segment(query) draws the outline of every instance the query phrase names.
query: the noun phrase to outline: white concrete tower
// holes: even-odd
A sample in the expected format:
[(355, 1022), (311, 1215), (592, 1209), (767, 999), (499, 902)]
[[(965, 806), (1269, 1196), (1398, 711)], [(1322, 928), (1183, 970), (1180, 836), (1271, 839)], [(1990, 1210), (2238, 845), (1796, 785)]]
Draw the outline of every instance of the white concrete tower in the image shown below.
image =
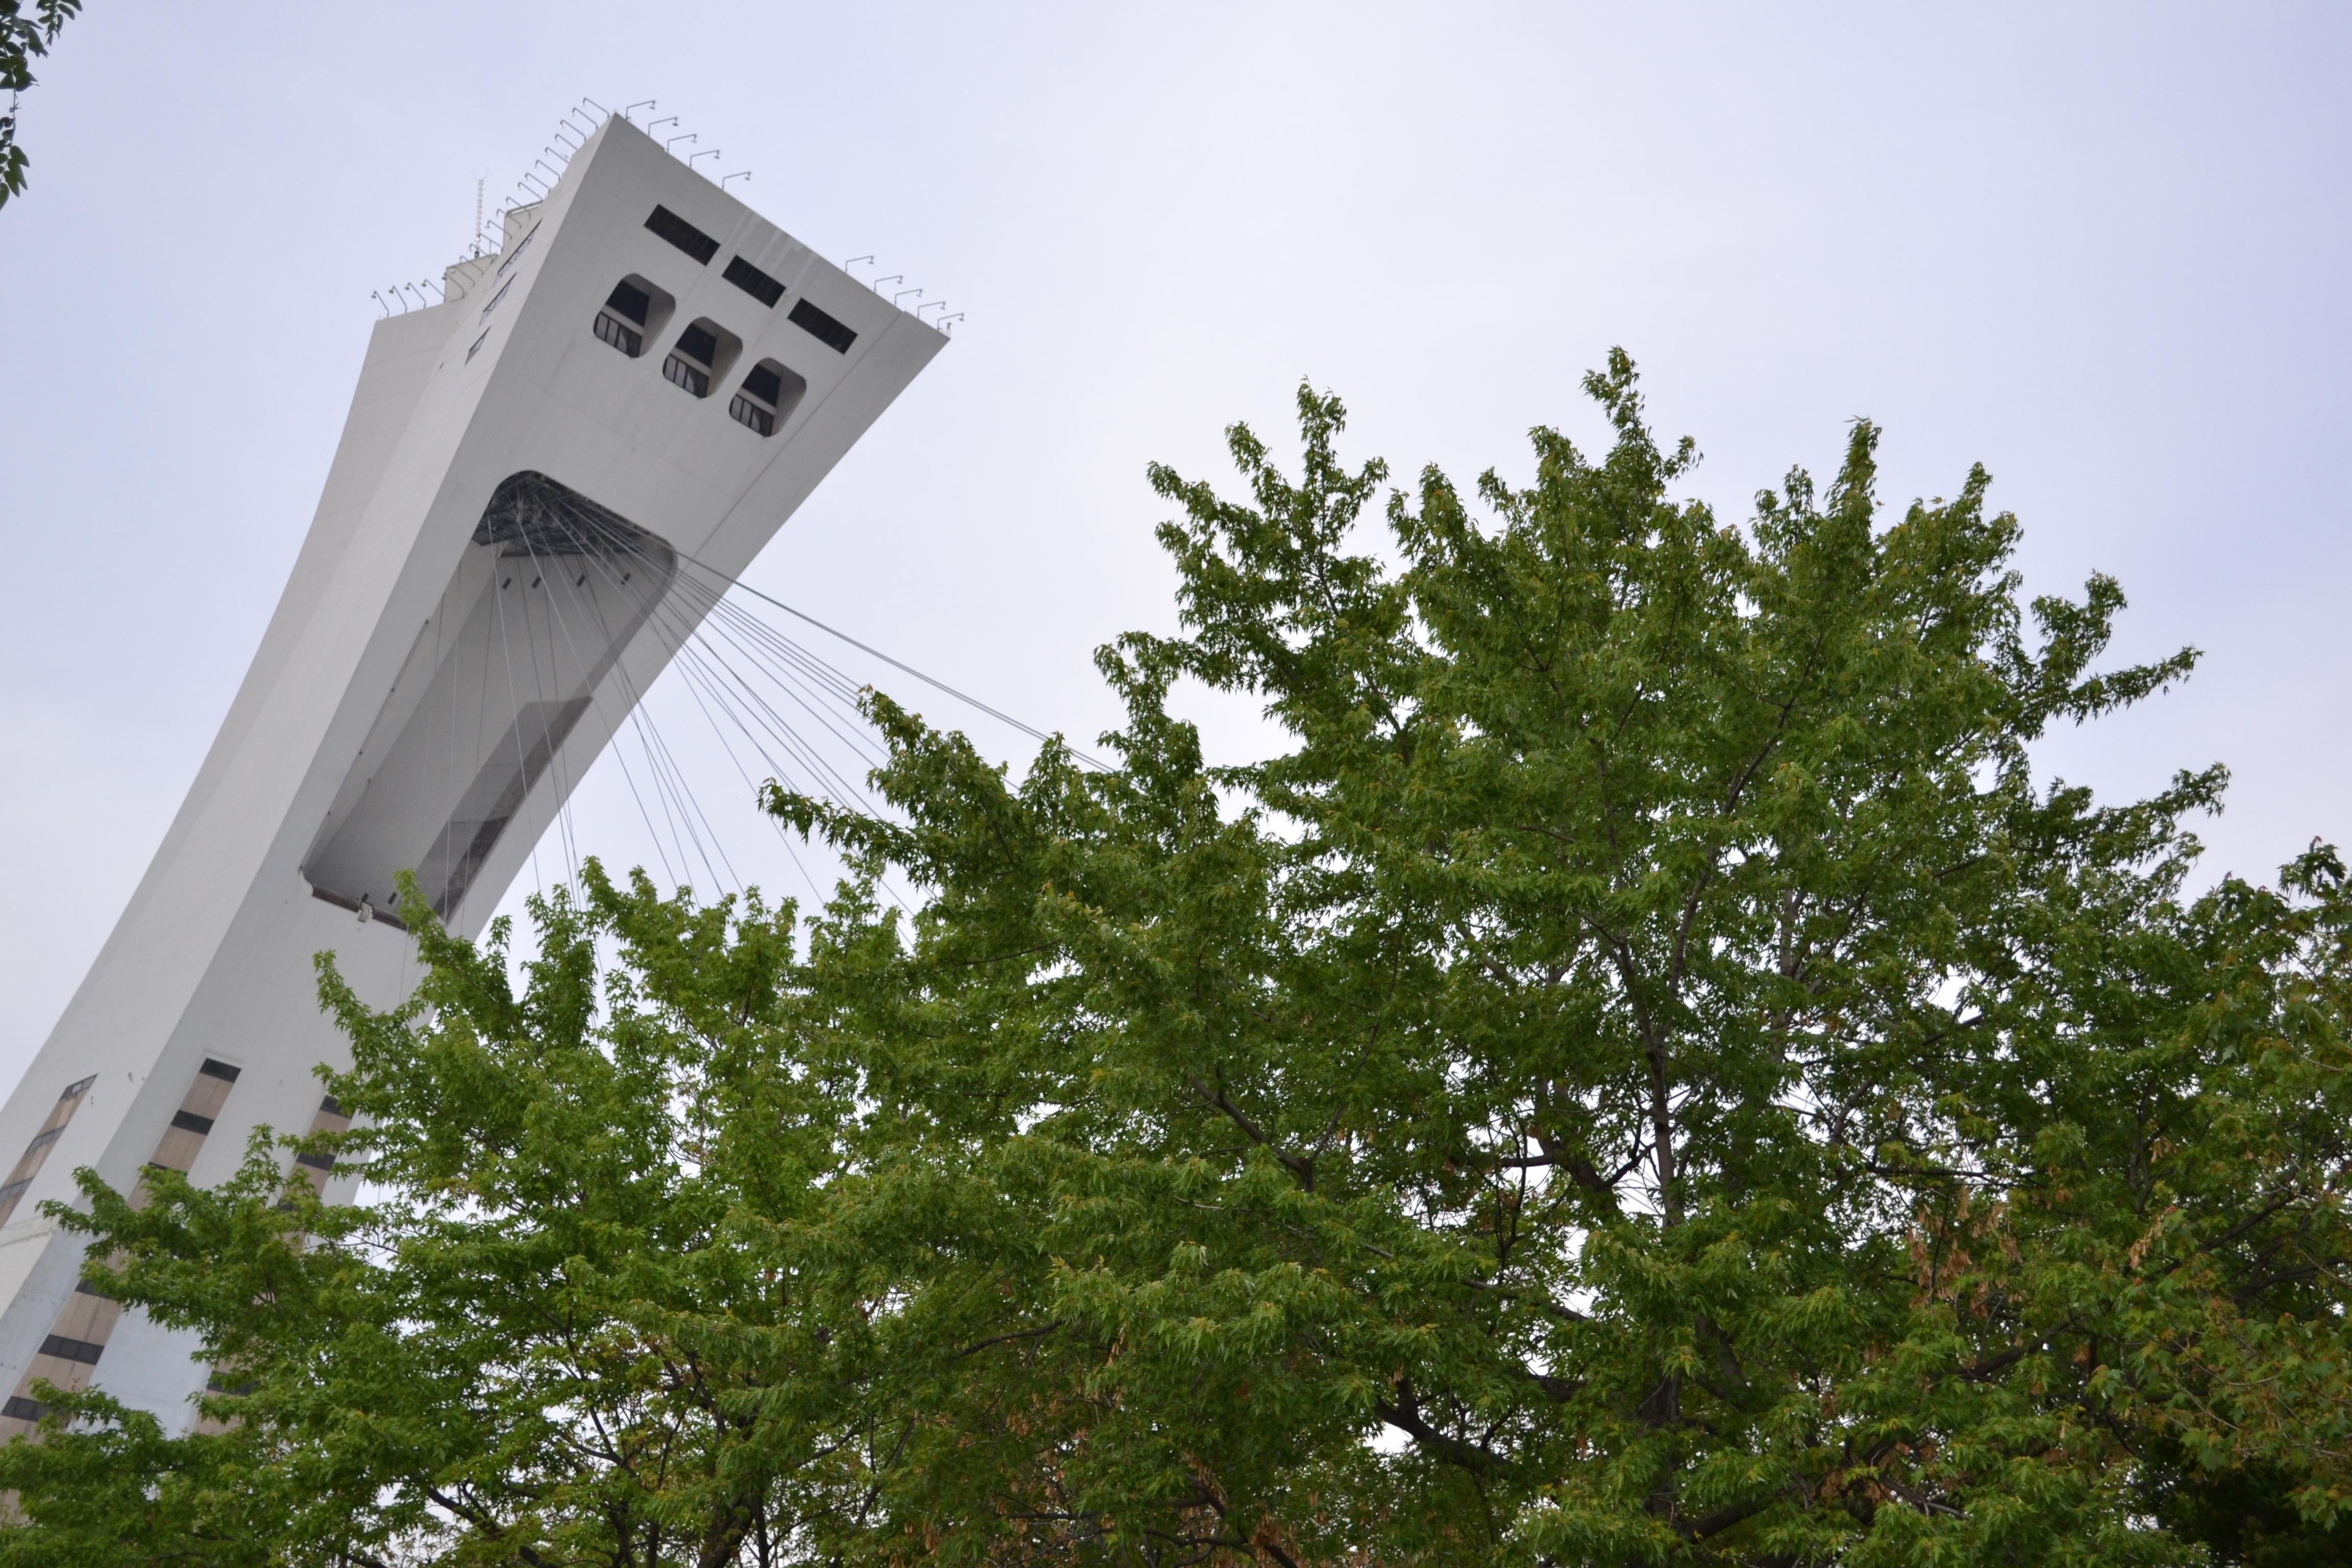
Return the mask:
[(502, 253), (451, 268), (445, 303), (378, 321), (316, 516), (253, 664), (183, 805), (107, 942), (0, 1118), (0, 1438), (38, 1417), (30, 1383), (100, 1386), (182, 1428), (205, 1374), (190, 1340), (76, 1288), (83, 1247), (38, 1214), (41, 1200), (70, 1197), (77, 1166), (129, 1191), (152, 1163), (212, 1184), (233, 1173), (257, 1124), (291, 1134), (343, 1123), (311, 1069), (347, 1059), (344, 1041), (317, 1005), (312, 955), (330, 949), (363, 998), (388, 1007), (415, 984), (412, 944), (386, 911), (397, 871), (410, 868), (451, 930), (477, 933), (578, 780), (708, 603), (673, 589), (688, 559), (735, 575), (945, 342), (614, 117), (591, 136), (546, 201), (509, 216)]

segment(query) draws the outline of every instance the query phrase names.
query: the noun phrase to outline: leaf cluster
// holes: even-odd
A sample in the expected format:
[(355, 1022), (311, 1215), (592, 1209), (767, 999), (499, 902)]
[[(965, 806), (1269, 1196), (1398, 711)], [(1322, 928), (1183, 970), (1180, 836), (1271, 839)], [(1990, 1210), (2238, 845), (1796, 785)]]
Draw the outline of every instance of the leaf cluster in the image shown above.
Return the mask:
[(6, 110), (0, 113), (0, 207), (25, 189), (29, 158), (16, 140), (18, 96), (35, 84), (31, 63), (46, 55), (68, 20), (80, 13), (82, 0), (34, 0), (28, 16), (23, 0), (0, 0), (0, 88), (10, 95)]

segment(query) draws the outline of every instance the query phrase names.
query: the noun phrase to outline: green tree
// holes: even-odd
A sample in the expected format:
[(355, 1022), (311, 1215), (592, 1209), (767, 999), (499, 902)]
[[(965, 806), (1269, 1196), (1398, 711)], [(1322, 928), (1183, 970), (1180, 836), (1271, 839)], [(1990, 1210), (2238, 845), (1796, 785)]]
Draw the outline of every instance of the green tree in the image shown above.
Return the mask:
[[(2023, 602), (2011, 563), (2019, 531), (1972, 472), (1953, 500), (1882, 510), (1864, 424), (1826, 489), (1796, 472), (1739, 527), (1672, 493), (1696, 455), (1653, 440), (1622, 355), (1587, 382), (1615, 432), (1599, 460), (1538, 429), (1532, 482), (1479, 481), (1486, 519), (1438, 472), (1388, 500), (1384, 546), (1367, 540), (1386, 472), (1339, 461), (1340, 405), (1301, 390), (1302, 471), (1288, 478), (1236, 426), (1244, 500), (1157, 468), (1184, 632), (1125, 637), (1099, 660), (1128, 708), (1106, 769), (1049, 746), (1019, 780), (878, 695), (880, 817), (771, 789), (770, 808), (847, 853), (855, 875), (815, 917), (610, 883), (539, 903), (540, 952), (511, 988), (502, 931), (478, 952), (415, 916), (429, 976), (408, 1007), (376, 1016), (324, 976), (355, 1052), (333, 1090), (366, 1118), (341, 1148), (376, 1184), (368, 1205), (322, 1211), (265, 1146), (217, 1192), (158, 1178), (143, 1209), (85, 1181), (100, 1285), (206, 1337), (215, 1430), (171, 1440), (96, 1394), (58, 1397), (46, 1443), (0, 1452), (28, 1524), (0, 1535), (0, 1561), (680, 1563), (2151, 1563), (2343, 1560), (2352, 1365), (2345, 1328), (2347, 948), (2352, 895), (2334, 852), (2315, 846), (2269, 889), (2231, 879), (2191, 898), (2189, 815), (2218, 804), (2218, 768), (2123, 805), (2034, 774), (2035, 741), (2155, 694), (2193, 660), (2097, 671), (2121, 593)], [(1215, 767), (1170, 703), (1185, 679), (1258, 698), (1284, 739), (1265, 762)], [(920, 890), (910, 916), (878, 897), (883, 875)]]
[(23, 0), (0, 0), (0, 85), (11, 97), (6, 111), (0, 114), (0, 207), (24, 190), (29, 159), (16, 140), (16, 118), (22, 93), (33, 86), (32, 61), (45, 56), (68, 20), (79, 13), (83, 0), (34, 0), (31, 17), (26, 16)]
[[(373, 1126), (339, 1142), (383, 1190), (383, 1201), (330, 1209), (261, 1137), (236, 1179), (212, 1192), (155, 1171), (138, 1205), (84, 1174), (90, 1215), (63, 1216), (111, 1248), (90, 1277), (166, 1321), (203, 1329), (216, 1374), (203, 1431), (175, 1444), (100, 1393), (55, 1394), (47, 1440), (7, 1451), (29, 1529), (0, 1538), (0, 1563), (773, 1563), (817, 1532), (845, 1533), (874, 1506), (868, 1408), (856, 1398), (880, 1348), (872, 1278), (891, 1274), (888, 1252), (828, 1228), (829, 1184), (845, 1172), (845, 1081), (807, 1068), (789, 907), (705, 910), (613, 886), (591, 865), (588, 910), (562, 897), (538, 905), (540, 947), (513, 987), (503, 925), (480, 950), (441, 934), (409, 887), (428, 973), (410, 1003), (389, 1016), (362, 1007), (322, 958), (321, 993), (352, 1034), (353, 1070), (332, 1080)], [(594, 942), (622, 941), (627, 969), (599, 987)], [(93, 1506), (108, 1494), (148, 1500), (143, 1507)]]

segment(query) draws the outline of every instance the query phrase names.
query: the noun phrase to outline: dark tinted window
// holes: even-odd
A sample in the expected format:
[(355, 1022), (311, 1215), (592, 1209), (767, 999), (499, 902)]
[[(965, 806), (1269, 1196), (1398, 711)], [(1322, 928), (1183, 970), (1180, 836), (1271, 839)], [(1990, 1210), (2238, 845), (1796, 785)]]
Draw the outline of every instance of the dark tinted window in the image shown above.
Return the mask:
[(773, 307), (780, 300), (784, 290), (782, 283), (745, 261), (740, 256), (731, 258), (722, 275), (725, 279), (770, 307)]
[(717, 347), (716, 338), (708, 331), (698, 325), (688, 327), (677, 342), (677, 352), (708, 365), (715, 362)]
[(742, 389), (751, 395), (773, 405), (779, 401), (781, 391), (781, 379), (776, 372), (763, 364), (754, 369), (746, 378)]
[(719, 247), (717, 241), (665, 207), (657, 205), (645, 225), (647, 228), (707, 266)]
[(650, 306), (650, 297), (646, 291), (625, 281), (618, 284), (606, 301), (607, 307), (629, 321), (642, 326), (646, 324)]
[(633, 358), (641, 353), (643, 346), (643, 333), (626, 324), (614, 313), (602, 310), (595, 319), (593, 329), (594, 337)]
[(838, 353), (845, 353), (855, 341), (856, 332), (814, 305), (804, 298), (797, 301), (788, 316), (789, 320)]

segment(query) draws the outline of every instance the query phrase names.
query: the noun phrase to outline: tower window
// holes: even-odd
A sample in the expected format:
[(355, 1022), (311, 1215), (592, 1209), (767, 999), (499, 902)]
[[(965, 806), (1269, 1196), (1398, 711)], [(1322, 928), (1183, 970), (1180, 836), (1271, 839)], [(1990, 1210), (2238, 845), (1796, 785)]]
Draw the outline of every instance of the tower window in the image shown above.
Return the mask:
[(708, 395), (711, 361), (716, 357), (716, 341), (710, 332), (698, 325), (688, 328), (664, 363), (663, 372), (666, 378), (683, 387), (697, 397)]
[(803, 298), (796, 301), (787, 319), (838, 353), (845, 353), (855, 341), (857, 333)]
[(595, 336), (633, 358), (640, 355), (643, 348), (643, 330), (651, 305), (647, 292), (625, 281), (617, 285), (596, 317)]
[(773, 360), (763, 360), (749, 373), (730, 405), (730, 416), (764, 437), (772, 436), (781, 425), (788, 420), (807, 387), (804, 378)]
[(651, 301), (646, 290), (625, 279), (614, 288), (606, 303), (607, 308), (640, 328), (646, 324)]
[(656, 205), (644, 226), (703, 264), (707, 266), (718, 251), (719, 242), (664, 206)]
[(698, 398), (708, 396), (714, 380), (724, 375), (741, 348), (740, 342), (707, 319), (697, 319), (681, 332), (662, 367), (664, 377)]
[(632, 358), (642, 355), (646, 336), (658, 331), (668, 319), (673, 304), (669, 296), (638, 275), (623, 278), (600, 307), (593, 321), (593, 336)]
[(739, 255), (731, 258), (722, 274), (723, 278), (771, 308), (779, 302), (784, 289), (784, 284), (753, 266)]
[(642, 353), (642, 333), (619, 322), (610, 312), (600, 312), (593, 326), (596, 338), (634, 358)]
[(497, 269), (501, 276), (508, 270), (528, 247), (539, 230), (539, 225), (535, 223), (531, 228), (507, 256)]

